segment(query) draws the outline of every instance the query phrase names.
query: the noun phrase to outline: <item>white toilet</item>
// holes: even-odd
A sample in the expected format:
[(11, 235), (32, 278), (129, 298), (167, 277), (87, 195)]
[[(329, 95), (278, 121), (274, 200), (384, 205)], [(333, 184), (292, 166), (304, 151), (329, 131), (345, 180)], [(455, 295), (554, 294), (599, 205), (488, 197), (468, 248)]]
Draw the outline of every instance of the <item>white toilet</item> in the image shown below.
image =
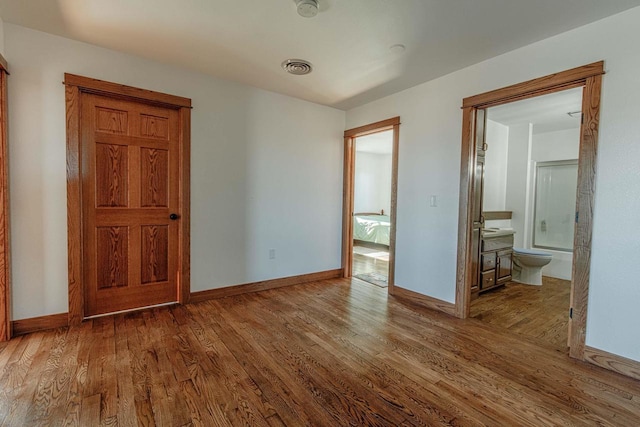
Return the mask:
[(529, 249), (513, 248), (513, 269), (512, 280), (519, 283), (534, 285), (542, 285), (542, 268), (546, 265), (550, 263), (553, 257), (550, 253)]

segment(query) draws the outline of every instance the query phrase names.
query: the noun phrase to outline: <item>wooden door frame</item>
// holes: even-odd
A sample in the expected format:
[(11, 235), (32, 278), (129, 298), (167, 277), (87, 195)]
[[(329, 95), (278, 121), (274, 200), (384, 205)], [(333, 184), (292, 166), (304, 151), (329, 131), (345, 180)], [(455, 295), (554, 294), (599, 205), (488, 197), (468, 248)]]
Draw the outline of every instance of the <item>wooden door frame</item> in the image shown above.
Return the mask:
[(7, 86), (8, 68), (6, 60), (0, 54), (0, 170), (0, 341), (8, 341), (11, 337), (11, 304), (10, 245), (10, 221), (9, 198), (9, 163), (8, 156), (9, 152), (8, 143), (8, 99)]
[(179, 214), (181, 219), (179, 232), (178, 287), (177, 301), (183, 304), (189, 302), (190, 288), (190, 149), (191, 103), (190, 99), (123, 85), (65, 73), (66, 126), (67, 176), (68, 253), (68, 275), (69, 307), (68, 320), (70, 325), (77, 325), (84, 319), (83, 252), (82, 226), (81, 131), (81, 97), (83, 93), (100, 95), (118, 99), (178, 110), (180, 123), (179, 151), (180, 155)]
[(570, 357), (584, 359), (585, 349), (587, 310), (590, 272), (592, 226), (595, 182), (601, 88), (604, 71), (604, 60), (587, 65), (467, 98), (463, 99), (463, 114), (459, 220), (456, 295), (455, 307), (457, 317), (466, 318), (470, 313), (471, 283), (471, 269), (472, 217), (474, 172), (476, 159), (475, 134), (475, 119), (477, 110), (574, 88), (583, 87), (582, 111), (583, 115), (580, 137), (577, 202), (576, 209), (579, 215), (575, 230), (572, 275), (571, 306), (573, 314), (569, 330)]
[(390, 227), (388, 286), (388, 293), (393, 295), (395, 282), (395, 256), (396, 234), (397, 193), (398, 159), (400, 116), (344, 131), (343, 202), (342, 258), (343, 277), (348, 278), (352, 277), (353, 247), (353, 230), (355, 163), (355, 148), (354, 139), (360, 137), (393, 129), (392, 168)]

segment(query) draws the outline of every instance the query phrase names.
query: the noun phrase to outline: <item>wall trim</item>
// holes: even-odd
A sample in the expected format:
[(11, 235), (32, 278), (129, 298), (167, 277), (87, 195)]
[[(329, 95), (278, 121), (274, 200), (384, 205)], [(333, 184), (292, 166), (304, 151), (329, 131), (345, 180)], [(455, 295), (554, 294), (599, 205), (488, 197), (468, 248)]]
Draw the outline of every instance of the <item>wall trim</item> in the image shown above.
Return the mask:
[(194, 292), (190, 293), (189, 303), (193, 303), (200, 302), (212, 299), (216, 299), (248, 293), (252, 293), (272, 289), (320, 281), (342, 277), (343, 271), (341, 268), (332, 270), (274, 279), (220, 288)]
[(431, 310), (440, 311), (452, 316), (456, 316), (456, 311), (455, 304), (431, 297), (395, 285), (393, 296), (404, 301), (408, 301), (413, 304), (421, 306)]
[(590, 363), (603, 368), (635, 379), (640, 381), (640, 362), (630, 359), (588, 346), (585, 346), (584, 353), (584, 360)]
[(59, 328), (68, 326), (69, 322), (69, 317), (67, 312), (63, 313), (42, 316), (11, 321), (12, 336), (22, 335), (34, 332)]
[(11, 339), (11, 299), (10, 222), (9, 189), (9, 168), (8, 111), (7, 76), (8, 78), (7, 63), (4, 57), (0, 54), (0, 341), (5, 341)]

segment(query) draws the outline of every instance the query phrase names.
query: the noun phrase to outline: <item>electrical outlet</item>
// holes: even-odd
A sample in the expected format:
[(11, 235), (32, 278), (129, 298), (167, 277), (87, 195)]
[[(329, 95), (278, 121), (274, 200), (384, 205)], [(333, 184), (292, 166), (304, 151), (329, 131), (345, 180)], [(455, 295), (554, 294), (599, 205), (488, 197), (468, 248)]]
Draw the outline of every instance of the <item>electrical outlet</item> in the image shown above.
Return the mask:
[(269, 259), (275, 259), (276, 257), (276, 250), (274, 249), (269, 249), (268, 253), (269, 255)]

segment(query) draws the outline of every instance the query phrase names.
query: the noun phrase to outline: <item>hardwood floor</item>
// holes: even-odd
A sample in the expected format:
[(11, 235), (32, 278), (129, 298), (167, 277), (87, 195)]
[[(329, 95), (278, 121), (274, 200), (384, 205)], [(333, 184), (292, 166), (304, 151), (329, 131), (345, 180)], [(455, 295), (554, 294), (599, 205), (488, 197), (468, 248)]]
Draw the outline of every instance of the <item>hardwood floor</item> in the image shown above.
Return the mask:
[(544, 277), (542, 286), (525, 285), (513, 282), (508, 283), (503, 287), (484, 293), (471, 303), (471, 316), (497, 327), (506, 329), (512, 332), (534, 338), (542, 344), (563, 352), (567, 352), (568, 326), (568, 321), (570, 302), (570, 281), (548, 277)]
[(574, 360), (531, 341), (473, 319), (462, 320), (398, 302), (383, 289), (354, 280), (338, 279), (181, 306), (167, 307), (87, 321), (80, 326), (22, 336), (5, 343), (0, 350), (0, 421), (5, 425), (113, 425), (212, 426), (235, 425), (259, 426), (416, 425), (479, 425), (504, 426), (563, 425), (640, 426), (640, 382)]
[[(388, 277), (389, 264), (388, 260), (368, 256), (354, 251), (353, 256), (353, 264), (352, 275), (354, 276), (367, 273), (376, 273), (386, 277)], [(386, 253), (388, 257), (388, 248), (373, 247), (371, 248), (363, 248), (364, 250), (368, 249), (371, 251), (379, 253)]]

